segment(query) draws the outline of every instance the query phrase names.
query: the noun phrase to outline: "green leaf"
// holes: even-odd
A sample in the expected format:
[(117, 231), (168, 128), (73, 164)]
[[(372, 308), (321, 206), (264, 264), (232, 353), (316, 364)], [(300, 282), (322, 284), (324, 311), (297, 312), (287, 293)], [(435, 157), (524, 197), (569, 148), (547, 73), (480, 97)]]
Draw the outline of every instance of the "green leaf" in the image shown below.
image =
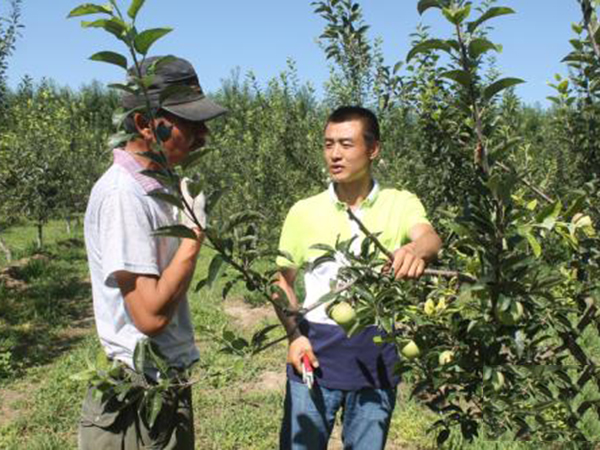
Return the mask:
[(535, 219), (538, 224), (546, 222), (550, 218), (554, 219), (558, 218), (559, 214), (562, 209), (562, 201), (557, 201), (554, 203), (546, 205), (537, 215)]
[(71, 11), (67, 17), (68, 18), (76, 17), (101, 13), (104, 14), (112, 14), (113, 10), (111, 5), (100, 5), (88, 3), (87, 4), (83, 4), (75, 8)]
[(138, 93), (138, 90), (132, 86), (119, 83), (112, 83), (107, 85), (108, 88), (119, 90), (129, 93), (134, 94), (134, 95)]
[(82, 382), (88, 382), (97, 376), (97, 371), (94, 369), (87, 369), (87, 370), (74, 374), (69, 377), (70, 380)]
[(163, 236), (194, 239), (198, 239), (197, 238), (196, 234), (189, 228), (183, 225), (175, 225), (171, 226), (161, 227), (155, 230), (151, 235), (158, 236)]
[(225, 191), (217, 189), (216, 189), (210, 193), (206, 198), (205, 211), (207, 215), (210, 215), (211, 213), (217, 205), (220, 199), (223, 195)]
[(533, 234), (528, 232), (529, 233), (525, 233), (525, 236), (536, 258), (538, 258), (541, 256), (542, 250), (541, 246)]
[(135, 371), (139, 373), (144, 373), (144, 371), (146, 360), (146, 351), (147, 339), (143, 339), (137, 342), (134, 350), (133, 361)]
[(125, 42), (125, 37), (127, 33), (127, 28), (123, 21), (119, 19), (115, 18), (109, 19), (100, 19), (92, 22), (82, 21), (80, 25), (84, 28), (101, 28), (108, 32), (112, 34), (118, 39)]
[(159, 371), (162, 376), (168, 376), (169, 366), (167, 361), (158, 348), (156, 344), (151, 341), (148, 341), (147, 354), (150, 358), (152, 362), (154, 367)]
[(129, 141), (136, 137), (138, 135), (135, 133), (127, 133), (123, 131), (116, 133), (109, 136), (107, 144), (110, 149), (118, 148), (122, 146)]
[(311, 249), (319, 250), (327, 252), (333, 252), (334, 250), (334, 248), (328, 245), (324, 244), (315, 244), (310, 246)]
[(172, 31), (172, 28), (156, 28), (146, 30), (140, 33), (135, 37), (134, 44), (135, 49), (142, 55), (146, 55), (151, 47), (156, 41)]
[(170, 179), (168, 170), (164, 170), (167, 164), (166, 156), (163, 152), (159, 151), (145, 151), (143, 152), (137, 152), (137, 155), (141, 156), (153, 162), (162, 168), (161, 172)]
[(444, 15), (449, 21), (455, 25), (459, 25), (470, 15), (471, 9), (470, 3), (461, 8), (453, 9), (455, 8), (443, 8), (442, 11)]
[(150, 196), (166, 202), (182, 210), (185, 208), (180, 198), (174, 195), (167, 193), (158, 191), (154, 191), (149, 193)]
[(223, 231), (227, 231), (232, 229), (238, 226), (252, 221), (264, 219), (263, 215), (258, 212), (254, 211), (247, 211), (233, 214), (226, 223), (223, 227)]
[(467, 27), (469, 33), (473, 33), (481, 24), (493, 18), (501, 16), (516, 13), (513, 9), (506, 7), (495, 7), (491, 8), (483, 14), (478, 19), (473, 22), (470, 22)]
[(142, 106), (125, 111), (122, 108), (116, 109), (112, 116), (112, 123), (114, 127), (118, 129), (122, 127), (123, 123), (127, 117), (131, 115), (135, 112), (144, 110), (146, 108)]
[(524, 80), (516, 78), (504, 78), (493, 83), (485, 88), (483, 96), (485, 101), (491, 100), (495, 95), (503, 90), (519, 84), (524, 83)]
[(508, 139), (489, 150), (489, 155), (494, 161), (498, 159), (503, 156), (506, 152), (510, 151), (516, 146), (521, 143), (523, 139), (520, 137), (514, 137)]
[(450, 54), (451, 52), (451, 47), (444, 40), (434, 39), (429, 40), (425, 41), (418, 44), (413, 47), (407, 56), (407, 62), (409, 62), (412, 58), (418, 54), (423, 53), (427, 53), (433, 50), (442, 50)]
[(438, 433), (436, 440), (438, 447), (440, 447), (447, 441), (450, 436), (450, 430), (448, 429), (444, 429)]
[(95, 61), (104, 62), (116, 65), (126, 70), (128, 66), (127, 59), (126, 57), (118, 53), (110, 51), (102, 51), (95, 54), (90, 57), (90, 60)]
[(420, 0), (417, 6), (418, 12), (421, 16), (427, 9), (434, 8), (441, 8), (441, 7), (438, 0)]
[(216, 150), (214, 148), (203, 148), (203, 149), (195, 151), (188, 155), (185, 160), (181, 164), (182, 170), (187, 170), (194, 166), (203, 158), (208, 154)]
[(236, 336), (232, 331), (224, 329), (222, 333), (222, 337), (223, 341), (230, 343), (234, 341), (236, 338)]
[(584, 53), (576, 51), (572, 52), (561, 60), (561, 62), (566, 63), (587, 63), (585, 64), (593, 63), (594, 59), (593, 57)]
[(460, 70), (451, 70), (453, 71), (448, 71), (441, 74), (440, 75), (441, 78), (446, 78), (456, 82), (467, 88), (470, 86), (472, 80), (471, 76), (468, 71)]
[(273, 324), (265, 327), (254, 333), (251, 339), (251, 343), (253, 347), (258, 347), (262, 345), (267, 338), (269, 332), (280, 327), (278, 324)]
[(208, 273), (207, 282), (207, 286), (211, 289), (216, 281), (217, 281), (221, 274), (224, 262), (225, 262), (223, 258), (220, 254), (216, 254), (213, 258), (210, 264)]
[(144, 4), (145, 0), (132, 0), (132, 2), (129, 9), (128, 10), (128, 16), (133, 20), (135, 20), (137, 16), (139, 11), (142, 7)]
[(156, 420), (162, 408), (163, 404), (163, 397), (159, 391), (154, 391), (150, 401), (149, 412), (147, 416), (149, 430), (153, 427)]
[(477, 38), (473, 39), (469, 45), (469, 52), (470, 56), (474, 59), (478, 59), (481, 55), (491, 50), (497, 51), (498, 50), (497, 46), (488, 40), (484, 38)]
[(248, 341), (243, 338), (239, 337), (237, 338), (231, 342), (231, 346), (234, 350), (239, 351), (240, 351), (248, 347), (249, 347), (249, 345)]

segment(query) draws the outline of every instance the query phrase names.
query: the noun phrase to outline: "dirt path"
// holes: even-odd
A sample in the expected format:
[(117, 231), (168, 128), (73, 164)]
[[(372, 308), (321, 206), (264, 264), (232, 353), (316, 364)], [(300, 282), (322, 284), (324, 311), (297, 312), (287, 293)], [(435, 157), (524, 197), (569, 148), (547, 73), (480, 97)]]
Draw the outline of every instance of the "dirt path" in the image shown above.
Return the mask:
[(246, 303), (243, 299), (236, 297), (225, 300), (223, 307), (227, 315), (231, 317), (235, 324), (247, 330), (251, 330), (256, 328), (264, 321), (275, 318), (275, 313), (272, 307), (269, 305), (254, 307)]

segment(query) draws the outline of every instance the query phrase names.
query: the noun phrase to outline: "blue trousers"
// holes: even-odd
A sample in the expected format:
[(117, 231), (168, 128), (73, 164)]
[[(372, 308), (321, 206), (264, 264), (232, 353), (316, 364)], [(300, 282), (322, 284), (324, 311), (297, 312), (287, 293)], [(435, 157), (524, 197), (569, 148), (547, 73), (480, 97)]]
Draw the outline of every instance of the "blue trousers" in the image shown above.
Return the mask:
[(345, 450), (371, 450), (384, 449), (389, 429), (391, 417), (396, 402), (396, 389), (364, 389), (353, 391), (330, 389), (315, 385), (310, 392), (305, 384), (288, 380), (284, 408), (284, 415), (280, 438), (280, 450), (326, 450), (338, 410), (342, 409), (342, 439)]

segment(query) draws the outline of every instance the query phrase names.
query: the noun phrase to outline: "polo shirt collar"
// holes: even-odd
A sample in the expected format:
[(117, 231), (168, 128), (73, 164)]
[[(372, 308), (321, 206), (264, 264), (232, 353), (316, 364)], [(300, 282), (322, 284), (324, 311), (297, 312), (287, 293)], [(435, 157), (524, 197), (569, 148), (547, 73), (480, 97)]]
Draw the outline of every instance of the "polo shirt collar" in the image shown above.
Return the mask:
[(160, 182), (141, 173), (145, 168), (128, 152), (122, 149), (117, 148), (113, 149), (114, 164), (118, 165), (125, 169), (139, 184), (146, 193), (147, 193), (164, 188)]
[[(373, 178), (373, 186), (366, 199), (364, 199), (359, 208), (368, 208), (372, 206), (375, 202), (377, 198), (380, 191), (380, 187), (378, 181)], [(331, 200), (334, 204), (337, 209), (343, 209), (345, 210), (347, 206), (344, 202), (340, 201), (335, 190), (334, 183), (330, 183), (328, 189)]]

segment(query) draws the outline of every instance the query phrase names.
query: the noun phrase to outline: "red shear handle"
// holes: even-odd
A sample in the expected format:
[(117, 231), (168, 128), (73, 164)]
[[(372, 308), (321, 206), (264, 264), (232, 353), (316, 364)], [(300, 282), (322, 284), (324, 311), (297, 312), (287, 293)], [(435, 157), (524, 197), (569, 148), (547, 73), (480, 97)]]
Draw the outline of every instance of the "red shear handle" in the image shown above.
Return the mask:
[(313, 372), (313, 368), (309, 359), (307, 355), (305, 353), (302, 357), (302, 360), (304, 368), (305, 371), (311, 373)]

